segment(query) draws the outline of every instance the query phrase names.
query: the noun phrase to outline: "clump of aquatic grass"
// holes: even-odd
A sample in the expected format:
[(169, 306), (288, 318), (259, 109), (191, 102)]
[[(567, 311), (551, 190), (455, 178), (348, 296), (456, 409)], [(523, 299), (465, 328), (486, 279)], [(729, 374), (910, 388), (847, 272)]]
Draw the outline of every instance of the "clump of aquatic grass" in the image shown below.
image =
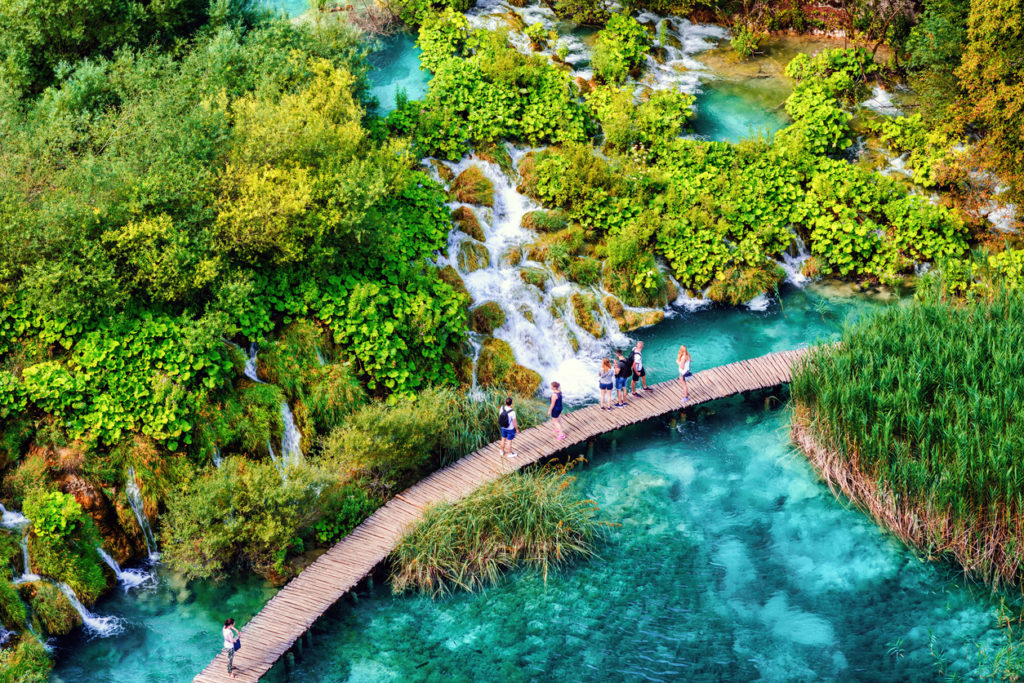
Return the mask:
[(1024, 418), (1024, 296), (1005, 292), (988, 301), (958, 306), (926, 301), (895, 307), (845, 330), (842, 345), (819, 348), (795, 375), (791, 390), (795, 400), (794, 436), (831, 486), (857, 502), (902, 539), (924, 550), (929, 556), (953, 558), (969, 572), (994, 582), (1020, 579), (1024, 554)]
[(482, 487), (456, 503), (443, 503), (430, 507), (417, 527), (402, 540), (393, 554), (392, 589), (396, 593), (412, 590), (438, 597), (458, 589), (473, 591), (498, 582), (507, 570), (520, 566), (535, 568), (542, 572), (546, 580), (549, 571), (567, 564), (574, 559), (593, 555), (595, 543), (605, 525), (597, 519), (598, 509), (594, 501), (581, 499), (571, 486), (574, 478), (567, 473), (570, 466), (548, 467), (523, 472), (515, 472)]

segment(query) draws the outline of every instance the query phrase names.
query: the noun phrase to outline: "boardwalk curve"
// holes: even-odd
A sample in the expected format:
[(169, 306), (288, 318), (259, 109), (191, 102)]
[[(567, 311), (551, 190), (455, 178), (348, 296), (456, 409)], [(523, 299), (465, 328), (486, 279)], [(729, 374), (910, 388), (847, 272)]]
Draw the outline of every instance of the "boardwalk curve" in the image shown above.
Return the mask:
[[(243, 647), (236, 655), (237, 679), (227, 676), (226, 654), (220, 652), (207, 668), (193, 679), (194, 683), (258, 682), (328, 608), (367, 575), (393, 551), (404, 534), (420, 518), (425, 506), (442, 501), (456, 501), (486, 483), (597, 436), (681, 409), (678, 379), (653, 385), (655, 390), (623, 407), (609, 412), (592, 405), (561, 416), (567, 439), (554, 441), (549, 424), (525, 430), (514, 440), (519, 456), (513, 459), (503, 457), (496, 441), (431, 474), (390, 500), (281, 589), (241, 631)], [(773, 353), (700, 371), (688, 381), (689, 407), (744, 392), (774, 387), (791, 381), (793, 367), (807, 354), (808, 348)], [(210, 634), (211, 644), (218, 641), (219, 634)]]

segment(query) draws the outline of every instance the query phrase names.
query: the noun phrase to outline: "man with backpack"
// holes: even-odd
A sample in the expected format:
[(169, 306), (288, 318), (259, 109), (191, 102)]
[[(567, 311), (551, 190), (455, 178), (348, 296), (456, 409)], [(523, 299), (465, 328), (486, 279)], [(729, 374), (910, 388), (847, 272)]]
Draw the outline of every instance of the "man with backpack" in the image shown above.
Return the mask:
[(632, 361), (624, 357), (620, 348), (615, 351), (617, 358), (616, 365), (615, 386), (617, 393), (617, 402), (614, 407), (622, 407), (626, 406), (627, 384), (632, 372)]
[(644, 391), (652, 391), (646, 384), (646, 372), (643, 365), (642, 352), (644, 345), (643, 341), (638, 341), (636, 345), (632, 350), (628, 358), (631, 363), (632, 380), (631, 385), (632, 392), (634, 397), (639, 397), (640, 395), (637, 390), (637, 381), (641, 382)]
[(500, 408), (498, 419), (498, 423), (501, 434), (501, 454), (513, 459), (517, 454), (512, 448), (512, 442), (519, 431), (516, 415), (513, 405), (513, 399), (511, 395), (505, 400), (505, 405)]

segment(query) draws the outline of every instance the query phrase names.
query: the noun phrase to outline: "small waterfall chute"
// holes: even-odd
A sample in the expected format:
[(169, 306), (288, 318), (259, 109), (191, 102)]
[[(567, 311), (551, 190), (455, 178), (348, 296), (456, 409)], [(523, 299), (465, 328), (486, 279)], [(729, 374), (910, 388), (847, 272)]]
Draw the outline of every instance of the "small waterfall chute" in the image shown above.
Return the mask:
[(124, 623), (122, 619), (113, 615), (103, 616), (97, 615), (88, 610), (81, 602), (71, 587), (62, 582), (56, 584), (68, 599), (70, 603), (82, 619), (83, 625), (90, 634), (96, 637), (108, 637), (122, 632), (124, 628)]
[(281, 403), (280, 409), (283, 425), (283, 431), (281, 445), (281, 464), (285, 468), (301, 464), (304, 460), (301, 448), (301, 433), (297, 426), (292, 411), (286, 401)]
[(97, 547), (97, 551), (102, 560), (108, 565), (114, 573), (119, 583), (125, 591), (127, 591), (149, 581), (153, 578), (153, 574), (148, 572), (136, 569), (122, 569), (117, 561), (100, 547)]
[(14, 581), (15, 584), (25, 583), (40, 580), (40, 576), (31, 572), (31, 563), (28, 542), (28, 529), (24, 529), (21, 541), (21, 546), (23, 562), (23, 572), (21, 576), (17, 577)]
[(215, 467), (219, 468), (223, 462), (223, 458), (219, 449), (217, 446), (214, 446), (214, 450), (212, 456), (212, 461)]
[(244, 368), (244, 373), (246, 377), (258, 383), (264, 383), (258, 378), (257, 363), (258, 346), (256, 342), (252, 342), (246, 355), (246, 360)]
[(30, 520), (20, 512), (13, 510), (8, 510), (0, 503), (0, 512), (2, 512), (2, 519), (0, 519), (0, 526), (10, 529), (22, 528), (30, 523)]
[(140, 527), (143, 533), (149, 559), (154, 562), (160, 559), (157, 543), (145, 512), (143, 500), (136, 479), (134, 468), (130, 466), (126, 482), (126, 495)]

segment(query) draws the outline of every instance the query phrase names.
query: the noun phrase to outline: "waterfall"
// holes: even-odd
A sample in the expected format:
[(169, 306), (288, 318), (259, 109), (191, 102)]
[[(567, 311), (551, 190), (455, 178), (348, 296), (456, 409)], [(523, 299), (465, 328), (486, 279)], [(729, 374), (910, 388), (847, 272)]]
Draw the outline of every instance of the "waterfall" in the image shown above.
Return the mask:
[(134, 468), (130, 466), (126, 482), (126, 493), (130, 505), (143, 532), (150, 561), (155, 561), (159, 559), (159, 555), (156, 540), (145, 513), (143, 501), (136, 480)]
[(153, 574), (136, 569), (122, 569), (115, 559), (103, 550), (102, 547), (97, 547), (97, 551), (102, 560), (111, 568), (122, 587), (125, 591), (138, 586), (148, 581), (153, 578)]
[(22, 527), (29, 524), (30, 520), (21, 513), (13, 510), (8, 510), (0, 503), (0, 512), (2, 512), (2, 520), (0, 520), (0, 526), (13, 529)]
[(124, 627), (123, 622), (120, 618), (113, 616), (101, 616), (94, 614), (84, 607), (70, 586), (62, 582), (57, 584), (60, 589), (65, 595), (73, 607), (80, 616), (87, 631), (97, 637), (108, 637), (121, 632)]
[(269, 439), (268, 438), (266, 445), (268, 451), (272, 461), (280, 468), (278, 458), (275, 452)]
[(280, 410), (284, 429), (281, 444), (281, 452), (282, 466), (286, 468), (303, 463), (304, 458), (301, 449), (301, 433), (297, 427), (291, 410), (286, 401), (281, 403)]
[(315, 348), (316, 357), (318, 362), (321, 366), (325, 365), (325, 359), (319, 347)]
[(14, 580), (14, 584), (23, 583), (40, 580), (40, 576), (31, 572), (31, 565), (28, 542), (28, 531), (25, 529), (22, 536), (21, 544), (23, 563), (23, 571), (22, 575)]
[(10, 638), (16, 633), (0, 626), (0, 646), (5, 645)]
[(212, 458), (213, 464), (214, 462), (215, 467), (219, 468), (223, 461), (220, 451), (218, 447), (214, 446), (214, 450)]
[(801, 272), (803, 264), (811, 256), (804, 242), (799, 236), (794, 234), (794, 247), (783, 252), (780, 261), (776, 263), (785, 271), (786, 276), (785, 280), (796, 287), (803, 287), (810, 279)]
[(257, 358), (258, 346), (254, 341), (250, 345), (244, 368), (244, 372), (245, 376), (258, 383), (264, 383), (258, 378), (257, 365)]

